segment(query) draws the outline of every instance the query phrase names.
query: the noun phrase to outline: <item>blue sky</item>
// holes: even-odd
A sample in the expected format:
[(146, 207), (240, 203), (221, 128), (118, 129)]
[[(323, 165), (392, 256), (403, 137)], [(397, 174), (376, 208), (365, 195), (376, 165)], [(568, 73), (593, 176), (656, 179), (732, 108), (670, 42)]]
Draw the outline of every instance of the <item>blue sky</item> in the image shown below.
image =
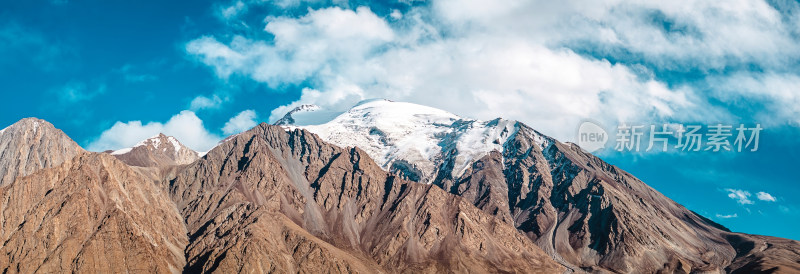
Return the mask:
[[(722, 4), (685, 1), (597, 1), (585, 2), (441, 0), (433, 1), (322, 1), (279, 0), (171, 1), (6, 1), (0, 4), (0, 80), (4, 104), (0, 111), (0, 125), (9, 125), (22, 118), (34, 116), (48, 120), (90, 150), (119, 149), (162, 131), (175, 136), (195, 150), (206, 150), (223, 137), (262, 122), (272, 122), (298, 104), (311, 103), (342, 111), (363, 99), (380, 97), (438, 107), (469, 118), (488, 119), (499, 117), (516, 119), (563, 141), (573, 141), (577, 127), (585, 118), (603, 123), (610, 132), (619, 124), (760, 124), (764, 127), (758, 152), (616, 152), (608, 148), (597, 153), (606, 160), (625, 169), (674, 200), (736, 231), (800, 239), (799, 180), (792, 169), (800, 160), (800, 74), (800, 7), (795, 1), (745, 1)], [(759, 192), (768, 193), (770, 199), (759, 199)]]

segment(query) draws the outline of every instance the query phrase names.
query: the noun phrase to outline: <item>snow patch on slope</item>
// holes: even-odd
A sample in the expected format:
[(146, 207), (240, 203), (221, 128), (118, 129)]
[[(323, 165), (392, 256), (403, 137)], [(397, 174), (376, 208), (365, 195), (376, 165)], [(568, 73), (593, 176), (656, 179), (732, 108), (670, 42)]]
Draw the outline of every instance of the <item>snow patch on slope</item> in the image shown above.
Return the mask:
[(174, 149), (174, 151), (176, 151), (180, 150), (181, 146), (181, 145), (177, 140), (177, 139), (171, 136), (170, 135), (167, 139), (172, 145)]
[(111, 155), (120, 155), (125, 154), (129, 152), (134, 148), (132, 147), (130, 148), (125, 148), (121, 149), (111, 152)]
[(138, 143), (132, 147), (120, 149), (115, 151), (111, 152), (111, 155), (119, 155), (129, 153), (133, 148), (150, 145), (155, 149), (159, 149), (160, 147), (163, 151), (167, 151), (168, 147), (161, 148), (162, 140), (162, 139), (166, 139), (166, 140), (173, 148), (176, 153), (180, 150), (182, 146), (179, 141), (175, 138), (171, 136), (164, 136), (162, 133), (157, 135), (149, 138), (142, 141)]
[(342, 113), (341, 111), (333, 111), (326, 109), (324, 109), (319, 106), (311, 104), (305, 104), (297, 107), (287, 113), (280, 119), (273, 124), (285, 126), (292, 125), (300, 126), (321, 124), (329, 121)]
[(453, 179), (461, 176), (472, 163), (493, 151), (502, 152), (506, 141), (517, 132), (519, 124), (515, 121), (499, 119), (484, 121), (463, 118), (443, 110), (411, 103), (395, 102), (380, 99), (361, 102), (348, 111), (323, 124), (306, 126), (284, 125), (286, 129), (302, 128), (311, 131), (327, 141), (343, 147), (358, 147), (366, 152), (385, 170), (403, 169), (417, 174), (413, 177), (427, 178), (429, 184), (434, 178), (438, 168), (436, 164), (446, 157), (454, 158), (454, 166), (450, 172)]

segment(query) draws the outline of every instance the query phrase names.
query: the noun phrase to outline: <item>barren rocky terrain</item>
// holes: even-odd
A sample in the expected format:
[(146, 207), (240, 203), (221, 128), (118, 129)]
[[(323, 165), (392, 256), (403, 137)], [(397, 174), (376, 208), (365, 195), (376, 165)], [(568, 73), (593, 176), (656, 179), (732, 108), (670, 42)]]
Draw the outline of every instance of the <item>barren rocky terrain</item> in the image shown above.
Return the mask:
[(501, 148), (469, 163), (463, 174), (453, 176), (451, 159), (441, 159), (430, 178), (410, 178), (400, 170), (384, 170), (362, 148), (334, 146), (309, 131), (265, 124), (226, 139), (201, 158), (181, 145), (160, 148), (172, 138), (164, 135), (123, 153), (88, 153), (44, 120), (25, 119), (0, 132), (0, 169), (3, 180), (0, 189), (0, 269), (5, 273), (64, 272), (140, 273), (263, 272), (292, 273), (509, 273), (717, 273), (800, 272), (800, 242), (732, 232), (670, 200), (630, 174), (570, 144), (547, 138), (546, 145), (536, 145), (538, 133), (519, 122), (515, 132)]

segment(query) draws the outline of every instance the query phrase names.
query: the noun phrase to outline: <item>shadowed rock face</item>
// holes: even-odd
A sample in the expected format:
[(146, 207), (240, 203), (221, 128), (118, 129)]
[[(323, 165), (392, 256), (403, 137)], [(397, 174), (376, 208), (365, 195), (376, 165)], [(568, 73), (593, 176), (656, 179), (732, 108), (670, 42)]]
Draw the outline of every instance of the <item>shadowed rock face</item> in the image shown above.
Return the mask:
[(420, 184), (384, 171), (360, 148), (339, 148), (304, 130), (286, 131), (280, 127), (263, 124), (227, 139), (201, 159), (182, 166), (173, 160), (151, 161), (142, 167), (133, 162), (126, 164), (110, 154), (85, 152), (65, 135), (42, 120), (26, 119), (0, 132), (1, 164), (6, 168), (20, 166), (0, 189), (0, 268), (4, 273), (55, 272), (134, 272), (138, 273), (257, 272), (459, 273), (511, 272), (538, 273), (584, 272), (651, 273), (731, 272), (736, 273), (771, 272), (800, 273), (800, 243), (792, 240), (734, 233), (670, 200), (631, 175), (571, 145), (547, 138), (518, 122), (500, 151), (491, 152), (469, 163), (464, 173), (453, 179), (453, 158), (443, 157), (430, 178), (420, 172), (418, 179), (433, 184)]
[[(800, 259), (791, 250), (798, 250), (798, 242), (790, 241), (783, 245), (773, 245), (774, 251), (743, 256), (735, 249), (743, 243), (757, 241), (746, 235), (731, 233), (721, 226), (690, 211), (659, 193), (628, 173), (606, 163), (572, 144), (565, 144), (541, 134), (519, 122), (501, 119), (482, 121), (465, 118), (440, 110), (414, 104), (379, 100), (363, 101), (330, 121), (317, 125), (299, 125), (338, 145), (361, 147), (383, 167), (409, 180), (432, 184), (471, 203), (484, 212), (507, 224), (514, 226), (558, 262), (573, 270), (623, 272), (720, 272), (742, 268), (751, 263), (769, 265), (791, 261), (800, 266)], [(734, 241), (731, 234), (744, 239)]]
[(13, 183), (0, 189), (0, 273), (31, 273), (35, 272), (54, 273), (74, 272), (85, 273), (120, 273), (127, 272), (150, 273), (179, 273), (185, 263), (183, 252), (187, 239), (182, 219), (167, 195), (152, 181), (144, 179), (125, 164), (106, 154), (84, 153), (56, 167), (40, 170), (29, 176), (19, 178)]
[(0, 186), (4, 186), (13, 182), (16, 177), (28, 175), (39, 169), (57, 166), (83, 152), (83, 149), (60, 130), (56, 129), (53, 125), (43, 120), (35, 118), (26, 118), (0, 131)]
[(300, 130), (288, 132), (279, 127), (263, 124), (222, 144), (169, 181), (170, 193), (186, 220), (191, 242), (187, 248), (187, 270), (231, 272), (243, 269), (262, 271), (298, 271), (413, 272), (470, 271), (559, 272), (563, 269), (511, 225), (481, 211), (462, 198), (451, 195), (437, 187), (404, 181), (382, 170), (360, 148), (342, 149), (325, 143), (315, 135)]
[(163, 167), (173, 165), (182, 165), (189, 164), (200, 158), (196, 152), (181, 144), (178, 140), (173, 137), (160, 134), (159, 135), (148, 139), (133, 147), (128, 151), (124, 153), (111, 153), (116, 157), (126, 163), (133, 166), (148, 167)]
[[(533, 130), (522, 124), (518, 124), (516, 133), (505, 143), (503, 153), (493, 152), (477, 161), (459, 179), (445, 178), (433, 182), (450, 192), (464, 197), (485, 212), (495, 215), (515, 226), (557, 261), (574, 270), (648, 273), (657, 272), (670, 273), (783, 270), (797, 270), (800, 265), (800, 244), (796, 241), (735, 233), (687, 209), (664, 196), (625, 171), (609, 164), (571, 144), (563, 144), (551, 138), (543, 149), (533, 142)], [(761, 244), (765, 248), (746, 248), (742, 247)]]

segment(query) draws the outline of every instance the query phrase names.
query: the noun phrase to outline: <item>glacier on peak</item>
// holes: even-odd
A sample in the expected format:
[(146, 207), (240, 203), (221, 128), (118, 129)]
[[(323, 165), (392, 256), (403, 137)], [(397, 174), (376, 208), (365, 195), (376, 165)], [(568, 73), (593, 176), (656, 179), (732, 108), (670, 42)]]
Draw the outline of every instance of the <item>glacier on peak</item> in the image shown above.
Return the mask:
[(293, 125), (313, 125), (327, 122), (331, 120), (342, 113), (341, 111), (331, 111), (327, 109), (324, 109), (317, 105), (309, 104), (303, 104), (286, 113), (283, 117), (274, 123), (274, 125), (280, 125), (284, 126)]
[[(183, 146), (175, 137), (171, 136), (167, 136), (160, 132), (159, 134), (141, 141), (133, 146), (131, 147), (121, 149), (111, 152), (111, 155), (120, 155), (128, 153), (134, 148), (144, 146), (151, 145), (155, 149), (161, 148), (162, 140), (171, 144), (173, 148), (173, 151), (178, 152)], [(162, 148), (162, 150), (166, 151), (167, 147)]]
[[(287, 130), (301, 128), (317, 134), (322, 139), (342, 147), (359, 147), (370, 155), (383, 169), (401, 173), (413, 180), (431, 184), (442, 167), (436, 165), (446, 158), (454, 162), (449, 174), (454, 178), (461, 176), (473, 162), (494, 151), (503, 152), (503, 147), (507, 140), (519, 130), (520, 126), (517, 121), (501, 119), (486, 121), (464, 118), (441, 109), (405, 102), (397, 102), (381, 99), (373, 99), (360, 102), (347, 111), (326, 122), (308, 125), (296, 124), (280, 124)], [(534, 141), (542, 148), (547, 145), (547, 138), (532, 130)], [(318, 108), (307, 112), (318, 111)]]

